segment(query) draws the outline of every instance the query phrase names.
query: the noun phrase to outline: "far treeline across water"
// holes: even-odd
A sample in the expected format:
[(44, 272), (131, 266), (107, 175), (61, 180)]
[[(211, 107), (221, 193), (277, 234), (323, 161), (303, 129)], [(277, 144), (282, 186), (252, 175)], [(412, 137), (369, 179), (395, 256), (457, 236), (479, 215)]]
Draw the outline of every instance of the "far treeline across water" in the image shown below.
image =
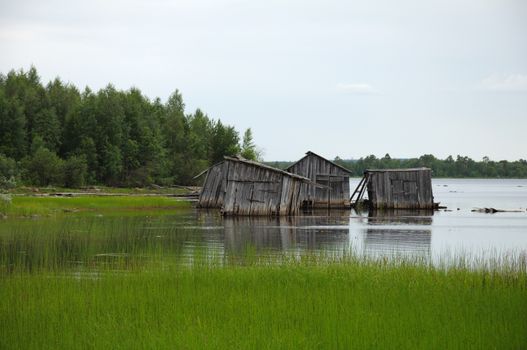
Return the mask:
[[(510, 162), (505, 160), (497, 161), (492, 161), (488, 157), (484, 157), (481, 161), (476, 161), (468, 157), (459, 155), (454, 159), (451, 155), (443, 160), (436, 157), (430, 154), (423, 155), (418, 158), (400, 159), (391, 158), (388, 153), (384, 157), (378, 158), (374, 155), (370, 155), (366, 157), (355, 160), (346, 160), (336, 157), (333, 161), (351, 170), (355, 176), (360, 177), (366, 169), (392, 169), (424, 167), (431, 168), (433, 177), (468, 178), (527, 178), (527, 160), (522, 159)], [(266, 162), (269, 165), (284, 169), (290, 166), (293, 162), (284, 161)]]
[(182, 96), (177, 89), (164, 104), (159, 98), (150, 101), (136, 87), (126, 91), (118, 90), (111, 85), (95, 92), (86, 87), (83, 91), (57, 78), (43, 86), (36, 69), (32, 67), (27, 71), (11, 71), (6, 75), (0, 74), (0, 187), (12, 187), (18, 184), (45, 186), (49, 185), (73, 187), (95, 184), (111, 186), (146, 186), (151, 184), (166, 185), (178, 184), (185, 185), (194, 183), (193, 177), (205, 168), (222, 160), (224, 155), (241, 154), (248, 159), (258, 159), (250, 128), (245, 132), (242, 143), (238, 132), (234, 127), (210, 118), (202, 111), (198, 109), (192, 113), (186, 113)]

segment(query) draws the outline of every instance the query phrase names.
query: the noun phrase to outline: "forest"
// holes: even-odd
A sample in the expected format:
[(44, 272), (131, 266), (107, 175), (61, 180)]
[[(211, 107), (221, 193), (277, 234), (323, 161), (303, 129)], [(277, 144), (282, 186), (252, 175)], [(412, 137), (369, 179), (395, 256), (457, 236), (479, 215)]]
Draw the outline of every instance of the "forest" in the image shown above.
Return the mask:
[(176, 89), (164, 104), (159, 98), (150, 101), (137, 87), (123, 92), (110, 85), (96, 92), (87, 87), (82, 92), (75, 86), (57, 78), (44, 85), (41, 80), (35, 67), (26, 70), (11, 71), (6, 75), (0, 74), (0, 187), (8, 187), (23, 184), (39, 186), (54, 186), (77, 187), (94, 184), (112, 186), (183, 185), (193, 184), (193, 176), (208, 166), (222, 160), (224, 155), (242, 154), (246, 158), (257, 159), (259, 155), (253, 142), (251, 129), (246, 129), (242, 140), (234, 127), (212, 119), (199, 109), (189, 114), (185, 112), (185, 106), (181, 93)]

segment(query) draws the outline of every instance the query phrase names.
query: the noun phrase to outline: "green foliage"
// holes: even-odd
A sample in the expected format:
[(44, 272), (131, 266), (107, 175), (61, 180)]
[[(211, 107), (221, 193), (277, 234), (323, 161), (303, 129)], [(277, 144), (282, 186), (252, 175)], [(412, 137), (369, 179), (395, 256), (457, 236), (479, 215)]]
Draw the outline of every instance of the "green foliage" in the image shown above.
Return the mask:
[(0, 153), (2, 153), (9, 157), (20, 159), (24, 156), (27, 148), (26, 143), (26, 119), (21, 105), (19, 101), (15, 99), (11, 99), (6, 96), (4, 89), (0, 88)]
[(246, 159), (257, 161), (261, 161), (261, 152), (257, 150), (257, 148), (253, 141), (252, 131), (249, 127), (245, 132), (243, 136), (243, 138), (241, 150), (241, 156), (245, 158)]
[(88, 168), (86, 158), (85, 156), (71, 156), (65, 161), (63, 166), (64, 180), (64, 185), (69, 188), (77, 188), (85, 185), (86, 180), (87, 176), (87, 170)]
[(527, 178), (527, 161), (522, 159), (511, 162), (502, 160), (498, 162), (492, 161), (487, 157), (478, 162), (468, 157), (458, 155), (455, 160), (451, 155), (443, 160), (437, 158), (430, 154), (425, 154), (418, 158), (402, 159), (392, 159), (388, 153), (382, 158), (378, 158), (373, 155), (368, 156), (355, 161), (347, 160), (343, 160), (339, 158), (335, 159), (335, 162), (353, 171), (354, 176), (359, 176), (363, 174), (364, 170), (369, 169), (408, 168), (423, 167), (427, 167), (432, 169), (434, 177), (448, 177), (459, 178), (463, 177), (472, 178)]
[(64, 179), (63, 168), (64, 161), (61, 159), (53, 152), (44, 147), (40, 147), (33, 155), (22, 160), (22, 165), (24, 170), (23, 177), (28, 182), (39, 186), (58, 185), (62, 184)]
[(224, 155), (232, 156), (237, 154), (240, 152), (239, 141), (239, 136), (235, 129), (229, 126), (225, 126), (218, 120), (213, 127), (209, 159), (211, 164), (215, 164), (223, 160)]
[(0, 190), (7, 190), (16, 187), (16, 177), (18, 177), (18, 172), (17, 165), (15, 160), (7, 157), (0, 153)]
[(28, 71), (11, 71), (6, 76), (0, 75), (0, 153), (21, 163), (24, 180), (30, 184), (38, 185), (61, 182), (55, 173), (51, 176), (34, 173), (46, 168), (45, 163), (34, 158), (37, 152), (53, 163), (47, 167), (54, 171), (59, 163), (52, 154), (63, 160), (69, 174), (65, 174), (62, 185), (101, 184), (116, 186), (143, 186), (155, 183), (165, 184), (194, 184), (194, 175), (215, 162), (222, 160), (224, 155), (234, 155), (240, 151), (238, 132), (231, 126), (225, 126), (219, 121), (215, 121), (198, 109), (195, 113), (186, 115), (182, 94), (177, 89), (164, 105), (158, 98), (151, 102), (137, 87), (123, 92), (110, 85), (96, 92), (87, 88), (82, 93), (74, 86), (64, 83), (58, 78), (50, 82), (46, 86), (42, 84), (35, 68), (31, 67)]
[(4, 155), (0, 153), (0, 176), (6, 178), (18, 177), (17, 164), (15, 160)]

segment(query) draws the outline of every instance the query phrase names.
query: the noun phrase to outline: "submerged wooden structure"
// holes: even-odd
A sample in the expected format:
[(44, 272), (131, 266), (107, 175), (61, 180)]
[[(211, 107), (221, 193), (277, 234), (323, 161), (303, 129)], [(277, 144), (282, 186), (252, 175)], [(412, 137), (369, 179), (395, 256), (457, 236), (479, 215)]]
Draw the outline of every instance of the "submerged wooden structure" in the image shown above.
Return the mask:
[(311, 208), (350, 208), (350, 195), (349, 178), (352, 172), (345, 168), (313, 152), (308, 151), (305, 156), (295, 163), (287, 168), (286, 171), (295, 174), (309, 178), (313, 182), (322, 186), (310, 186), (304, 187), (301, 195)]
[(354, 204), (360, 202), (366, 190), (368, 195), (368, 203), (371, 208), (378, 209), (434, 209), (435, 207), (431, 179), (431, 169), (427, 168), (413, 168), (409, 169), (369, 169), (364, 172), (364, 176), (352, 195), (350, 200), (351, 202), (357, 194)]
[(207, 174), (198, 201), (198, 206), (204, 208), (221, 208), (223, 215), (296, 215), (305, 203), (303, 195), (307, 188), (315, 185), (308, 178), (290, 173), (256, 162), (237, 157), (225, 157), (224, 161), (211, 167), (195, 177)]

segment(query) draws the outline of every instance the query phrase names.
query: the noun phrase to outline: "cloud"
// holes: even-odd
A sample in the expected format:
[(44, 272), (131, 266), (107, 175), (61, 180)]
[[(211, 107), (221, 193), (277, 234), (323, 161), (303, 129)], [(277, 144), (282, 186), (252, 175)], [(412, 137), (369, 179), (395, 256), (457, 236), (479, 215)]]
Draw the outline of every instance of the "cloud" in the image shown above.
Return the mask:
[(377, 94), (380, 92), (379, 91), (369, 84), (363, 83), (340, 83), (336, 86), (338, 91), (349, 94), (362, 95), (368, 95)]
[(484, 90), (492, 91), (509, 92), (527, 92), (527, 75), (523, 74), (519, 74), (503, 75), (494, 74), (482, 80), (480, 84), (480, 88)]

